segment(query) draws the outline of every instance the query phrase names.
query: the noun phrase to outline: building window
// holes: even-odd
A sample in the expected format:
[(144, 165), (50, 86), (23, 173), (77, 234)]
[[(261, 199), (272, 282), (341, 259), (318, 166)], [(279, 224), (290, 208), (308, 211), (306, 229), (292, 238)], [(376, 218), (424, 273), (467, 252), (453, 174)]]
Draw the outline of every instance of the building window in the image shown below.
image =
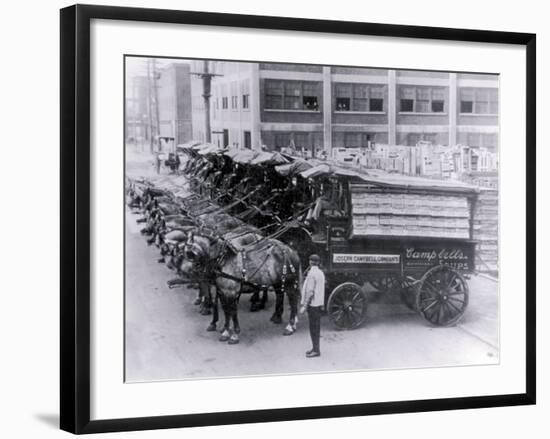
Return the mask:
[(335, 86), (335, 111), (350, 111), (365, 112), (374, 111), (379, 112), (384, 111), (384, 104), (385, 86), (371, 86), (366, 84), (338, 83)]
[(403, 112), (413, 112), (414, 110), (414, 100), (412, 99), (401, 99), (400, 102), (400, 111)]
[(492, 150), (496, 150), (498, 145), (497, 135), (493, 133), (483, 133), (482, 136), (481, 140), (482, 146), (488, 149)]
[(309, 147), (308, 137), (308, 133), (294, 133), (294, 143), (296, 148), (300, 149)]
[(349, 148), (364, 148), (369, 146), (369, 141), (374, 141), (374, 135), (369, 133), (344, 133), (344, 147)]
[(238, 109), (238, 96), (232, 96), (232, 101), (231, 99), (232, 104), (231, 105), (232, 109)]
[(422, 135), (417, 133), (409, 133), (407, 137), (407, 145), (412, 146), (416, 146), (422, 139)]
[(489, 88), (460, 88), (460, 112), (467, 114), (492, 114), (496, 115), (498, 112), (498, 90)]
[(400, 112), (433, 113), (441, 113), (445, 112), (446, 89), (441, 87), (400, 87)]
[(265, 80), (265, 109), (305, 110), (318, 111), (319, 107), (320, 83), (314, 82)]
[(302, 100), (304, 108), (310, 110), (316, 111), (319, 109), (318, 94), (319, 88), (317, 83), (307, 82), (302, 83), (303, 91), (303, 96)]
[(493, 151), (497, 150), (498, 144), (498, 135), (495, 133), (464, 133), (460, 135), (459, 142), (473, 148), (477, 148), (481, 147)]
[(379, 98), (371, 98), (369, 104), (369, 111), (374, 112), (382, 112), (383, 110), (383, 99)]
[(222, 109), (227, 109), (228, 107), (228, 97), (222, 97)]
[(342, 97), (337, 97), (336, 100), (336, 111), (350, 111), (351, 107), (351, 100), (350, 98)]
[(275, 133), (274, 138), (274, 143), (276, 148), (286, 148), (290, 146), (290, 133)]
[(244, 94), (243, 96), (242, 94), (242, 108), (244, 109), (248, 109), (249, 107), (249, 96), (248, 94)]

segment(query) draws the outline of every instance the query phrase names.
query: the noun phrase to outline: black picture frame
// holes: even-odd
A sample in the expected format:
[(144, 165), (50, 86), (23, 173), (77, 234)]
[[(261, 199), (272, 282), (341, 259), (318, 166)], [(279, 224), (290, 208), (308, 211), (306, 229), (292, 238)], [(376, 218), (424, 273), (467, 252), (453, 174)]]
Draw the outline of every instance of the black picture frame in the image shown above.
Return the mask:
[[(317, 418), (360, 416), (378, 414), (431, 411), (535, 404), (536, 398), (536, 230), (536, 173), (536, 34), (352, 22), (167, 10), (80, 5), (75, 5), (60, 10), (60, 73), (61, 95), (60, 128), (61, 208), (60, 335), (60, 428), (76, 434), (120, 431), (312, 419)], [(526, 143), (527, 147), (526, 216), (526, 358), (525, 393), (503, 395), (292, 408), (216, 413), (189, 414), (121, 419), (90, 420), (90, 132), (90, 22), (94, 19), (170, 23), (364, 35), (520, 45), (526, 47)]]

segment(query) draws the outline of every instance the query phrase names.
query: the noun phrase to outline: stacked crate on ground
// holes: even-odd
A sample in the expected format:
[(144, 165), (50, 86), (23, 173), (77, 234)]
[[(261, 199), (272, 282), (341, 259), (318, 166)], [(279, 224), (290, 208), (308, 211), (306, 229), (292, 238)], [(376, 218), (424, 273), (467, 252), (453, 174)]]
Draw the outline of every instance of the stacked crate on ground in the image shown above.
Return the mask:
[(498, 191), (495, 189), (484, 188), (480, 190), (474, 209), (473, 222), (473, 238), (478, 241), (477, 254), (476, 270), (482, 272), (488, 272), (494, 274), (498, 273)]

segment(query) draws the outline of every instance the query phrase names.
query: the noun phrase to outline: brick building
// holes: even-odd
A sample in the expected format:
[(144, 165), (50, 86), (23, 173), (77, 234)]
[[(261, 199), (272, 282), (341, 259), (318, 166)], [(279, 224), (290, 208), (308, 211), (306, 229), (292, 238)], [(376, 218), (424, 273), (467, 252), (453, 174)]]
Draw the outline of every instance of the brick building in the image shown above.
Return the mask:
[[(333, 148), (365, 147), (370, 143), (414, 146), (420, 141), (428, 141), (438, 145), (453, 145), (461, 144), (496, 151), (498, 143), (498, 76), (490, 75), (325, 66), (273, 63), (249, 63), (209, 61), (209, 69), (219, 75), (213, 78), (210, 102), (212, 141), (218, 144), (258, 149), (262, 144), (270, 150), (291, 146), (299, 148), (325, 150), (330, 154)], [(204, 140), (204, 102), (200, 81), (192, 78), (193, 106), (193, 130), (195, 139)], [(204, 61), (194, 61), (191, 70), (201, 72), (204, 68)]]
[(175, 138), (175, 144), (181, 144), (193, 140), (192, 122), (191, 89), (190, 66), (188, 63), (172, 63), (161, 69), (159, 73), (157, 82), (159, 106), (159, 133), (162, 138), (166, 136)]

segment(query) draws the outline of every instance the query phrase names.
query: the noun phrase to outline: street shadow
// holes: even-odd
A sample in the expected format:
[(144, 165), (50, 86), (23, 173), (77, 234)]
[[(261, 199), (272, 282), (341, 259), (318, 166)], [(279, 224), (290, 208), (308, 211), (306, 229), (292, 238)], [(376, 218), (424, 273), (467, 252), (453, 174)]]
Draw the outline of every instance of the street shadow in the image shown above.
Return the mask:
[(40, 413), (42, 414), (34, 414), (35, 419), (39, 420), (41, 422), (47, 426), (54, 429), (59, 429), (59, 415), (57, 414), (46, 414)]

